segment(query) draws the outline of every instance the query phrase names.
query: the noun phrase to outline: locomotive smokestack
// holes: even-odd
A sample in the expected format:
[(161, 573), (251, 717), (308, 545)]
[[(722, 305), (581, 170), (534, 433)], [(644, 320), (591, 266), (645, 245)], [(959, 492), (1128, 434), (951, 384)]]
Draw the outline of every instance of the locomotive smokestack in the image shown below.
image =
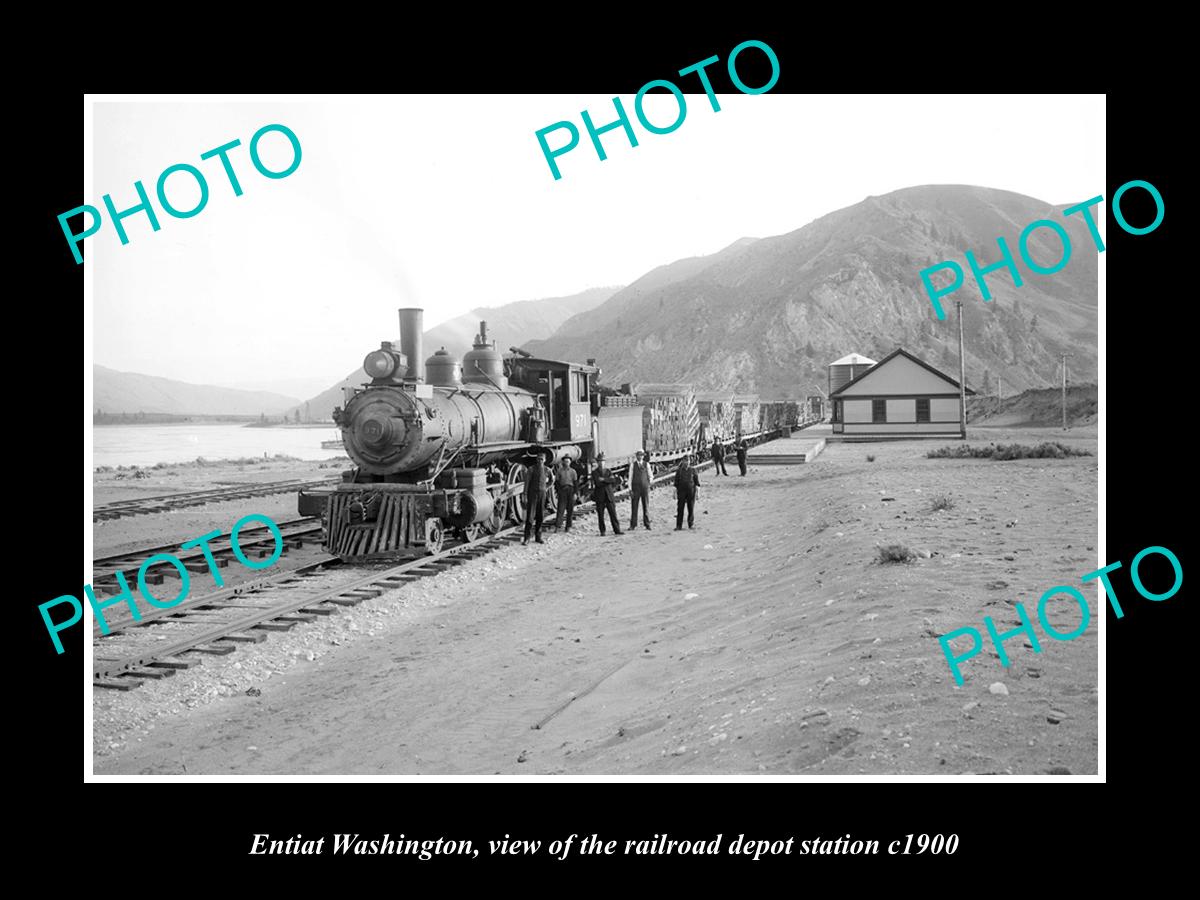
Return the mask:
[(424, 382), (424, 356), (422, 351), (423, 339), (423, 308), (399, 308), (399, 315), (401, 350), (407, 360), (406, 380)]

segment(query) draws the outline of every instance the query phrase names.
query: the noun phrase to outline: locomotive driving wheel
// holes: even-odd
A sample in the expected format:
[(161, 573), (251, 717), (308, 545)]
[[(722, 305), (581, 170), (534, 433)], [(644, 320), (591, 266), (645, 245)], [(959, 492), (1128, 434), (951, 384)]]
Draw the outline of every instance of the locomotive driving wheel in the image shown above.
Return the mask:
[(467, 526), (461, 529), (462, 538), (467, 542), (473, 542), (479, 538), (483, 530), (483, 525), (476, 523)]
[[(526, 504), (523, 489), (519, 494), (509, 498), (506, 504), (507, 517), (518, 523), (523, 523), (526, 515)], [(527, 470), (525, 465), (521, 463), (515, 463), (510, 467), (506, 480), (506, 484), (509, 488), (518, 483), (524, 484), (526, 478)]]
[(439, 519), (433, 518), (428, 518), (425, 524), (425, 550), (427, 555), (434, 555), (441, 552), (444, 539), (444, 530)]

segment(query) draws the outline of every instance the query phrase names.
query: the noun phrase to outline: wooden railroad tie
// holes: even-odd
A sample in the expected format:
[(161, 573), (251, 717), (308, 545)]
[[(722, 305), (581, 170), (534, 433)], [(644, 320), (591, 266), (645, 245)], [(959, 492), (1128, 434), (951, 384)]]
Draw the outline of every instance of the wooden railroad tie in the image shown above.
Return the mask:
[(216, 640), (227, 641), (238, 643), (260, 643), (266, 640), (267, 636), (265, 633), (253, 633), (243, 632), (223, 636)]
[(253, 626), (251, 628), (268, 632), (283, 632), (290, 631), (298, 623), (294, 621), (285, 621), (275, 620), (260, 623)]
[(153, 669), (148, 668), (130, 669), (131, 670), (121, 673), (119, 677), (125, 677), (141, 679), (153, 679), (158, 680), (169, 677), (173, 677), (176, 673), (176, 669), (166, 668)]
[(107, 679), (98, 679), (93, 682), (95, 687), (122, 691), (129, 691), (139, 687), (143, 682), (139, 680), (131, 678), (125, 680)]
[(147, 665), (152, 668), (181, 669), (187, 669), (201, 665), (202, 659), (183, 659), (179, 657), (171, 657), (166, 659), (153, 661)]
[(212, 655), (228, 655), (235, 651), (235, 647), (230, 644), (206, 644), (197, 646), (181, 652), (188, 653), (196, 653)]
[(356, 606), (368, 598), (361, 596), (337, 596), (324, 601), (326, 602), (346, 607)]

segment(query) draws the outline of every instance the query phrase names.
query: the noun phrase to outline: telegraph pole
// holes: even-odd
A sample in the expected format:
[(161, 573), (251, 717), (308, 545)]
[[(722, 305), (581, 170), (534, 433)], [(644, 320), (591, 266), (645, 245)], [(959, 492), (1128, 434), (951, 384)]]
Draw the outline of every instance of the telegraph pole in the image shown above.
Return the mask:
[(965, 365), (962, 310), (962, 301), (956, 301), (957, 310), (960, 365), (960, 428), (962, 440), (966, 438), (966, 422)]
[(998, 376), (998, 401), (1001, 405), (1003, 401), (1003, 389), (1002, 376)]
[(1067, 365), (1066, 360), (1074, 354), (1063, 353), (1062, 355), (1062, 413), (1063, 431), (1068, 430), (1067, 407)]

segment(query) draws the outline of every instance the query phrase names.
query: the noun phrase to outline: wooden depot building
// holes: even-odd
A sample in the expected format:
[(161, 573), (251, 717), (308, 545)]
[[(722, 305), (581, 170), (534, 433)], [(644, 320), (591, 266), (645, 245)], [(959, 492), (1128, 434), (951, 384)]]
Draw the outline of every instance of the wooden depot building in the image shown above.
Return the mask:
[[(844, 384), (831, 394), (833, 433), (850, 438), (908, 437), (962, 435), (959, 412), (960, 397), (958, 381), (939, 371), (900, 347), (882, 360)], [(966, 394), (976, 393), (968, 387)]]

